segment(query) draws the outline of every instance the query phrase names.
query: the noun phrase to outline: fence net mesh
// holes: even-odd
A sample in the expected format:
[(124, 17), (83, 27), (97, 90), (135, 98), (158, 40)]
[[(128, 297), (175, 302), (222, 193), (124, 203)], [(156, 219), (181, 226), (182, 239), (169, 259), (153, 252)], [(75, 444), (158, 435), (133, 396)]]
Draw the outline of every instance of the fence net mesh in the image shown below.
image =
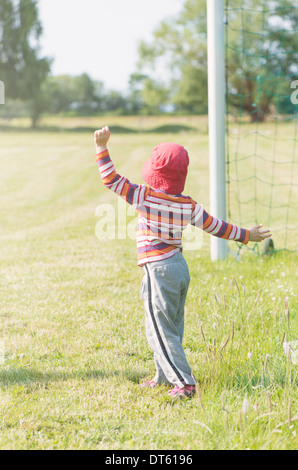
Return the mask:
[[(243, 227), (248, 227), (261, 223), (272, 230), (275, 250), (296, 250), (298, 230), (298, 182), (297, 178), (298, 154), (297, 134), (298, 128), (298, 0), (291, 1), (285, 0), (275, 1), (261, 0), (226, 0), (225, 5), (226, 91), (226, 148), (227, 212), (230, 221)], [(258, 243), (252, 249), (258, 251)]]

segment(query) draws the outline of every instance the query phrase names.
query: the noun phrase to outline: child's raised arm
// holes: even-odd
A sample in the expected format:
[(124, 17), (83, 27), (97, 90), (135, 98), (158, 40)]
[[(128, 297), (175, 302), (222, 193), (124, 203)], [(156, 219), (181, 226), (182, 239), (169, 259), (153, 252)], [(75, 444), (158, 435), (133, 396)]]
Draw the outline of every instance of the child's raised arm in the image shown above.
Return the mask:
[(114, 192), (128, 203), (132, 205), (135, 209), (142, 204), (146, 196), (148, 189), (145, 185), (132, 184), (128, 179), (118, 174), (110, 157), (107, 146), (110, 136), (110, 129), (106, 126), (94, 132), (94, 138), (96, 149), (96, 153), (95, 157), (104, 185), (109, 189)]

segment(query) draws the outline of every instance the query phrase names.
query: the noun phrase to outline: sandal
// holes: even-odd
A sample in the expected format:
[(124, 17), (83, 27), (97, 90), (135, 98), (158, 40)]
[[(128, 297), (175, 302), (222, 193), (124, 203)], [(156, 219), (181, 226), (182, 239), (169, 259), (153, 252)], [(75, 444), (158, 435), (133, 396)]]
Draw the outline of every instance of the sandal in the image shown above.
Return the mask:
[(188, 384), (181, 388), (177, 386), (168, 392), (172, 397), (185, 398), (190, 398), (195, 394), (196, 390), (196, 389), (195, 385), (192, 385)]

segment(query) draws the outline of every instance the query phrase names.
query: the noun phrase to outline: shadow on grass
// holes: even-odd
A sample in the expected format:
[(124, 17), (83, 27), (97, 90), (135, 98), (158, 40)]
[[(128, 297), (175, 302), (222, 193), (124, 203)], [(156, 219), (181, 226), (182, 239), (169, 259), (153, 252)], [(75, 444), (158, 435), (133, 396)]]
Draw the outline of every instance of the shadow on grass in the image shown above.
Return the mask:
[[(0, 371), (0, 390), (7, 389), (18, 385), (23, 387), (29, 393), (39, 387), (47, 387), (51, 383), (66, 382), (69, 380), (75, 380), (83, 382), (90, 380), (101, 380), (115, 378), (123, 379), (131, 382), (134, 384), (140, 384), (148, 375), (148, 370), (139, 371), (135, 370), (113, 370), (109, 371), (97, 370), (81, 370), (70, 372), (57, 371), (49, 372), (43, 372), (39, 370), (23, 367)], [(289, 378), (285, 371), (275, 377), (264, 377), (257, 375), (249, 380), (246, 374), (236, 377), (224, 385), (227, 390), (245, 390), (251, 393), (256, 389), (264, 391), (274, 384), (282, 388), (286, 386)], [(198, 381), (199, 388), (209, 388), (210, 384), (202, 379)], [(293, 373), (292, 382), (292, 387), (298, 387), (298, 378)]]
[(198, 130), (197, 128), (189, 126), (177, 124), (170, 124), (168, 125), (159, 126), (157, 127), (149, 130), (145, 130), (142, 132), (151, 133), (173, 133), (188, 132), (193, 131), (197, 132)]
[[(117, 134), (139, 134), (143, 133), (147, 134), (156, 133), (171, 133), (192, 132), (196, 132), (203, 131), (193, 127), (184, 125), (176, 124), (165, 125), (156, 127), (152, 129), (135, 129), (122, 126), (115, 125), (109, 126), (112, 133)], [(0, 132), (33, 132), (40, 133), (44, 132), (55, 133), (94, 133), (95, 129), (94, 127), (86, 127), (82, 126), (80, 127), (64, 128), (57, 126), (41, 126), (37, 128), (33, 129), (28, 127), (12, 126), (5, 126), (1, 125), (0, 128)]]
[(7, 387), (17, 385), (25, 385), (42, 384), (46, 385), (51, 382), (57, 382), (66, 381), (70, 379), (75, 379), (83, 381), (94, 379), (102, 379), (114, 377), (121, 377), (122, 379), (126, 379), (134, 383), (138, 384), (142, 378), (148, 375), (148, 371), (143, 372), (131, 370), (115, 370), (111, 371), (91, 370), (85, 370), (75, 371), (70, 373), (61, 371), (57, 372), (44, 372), (33, 369), (21, 367), (7, 370), (0, 371), (0, 387)]

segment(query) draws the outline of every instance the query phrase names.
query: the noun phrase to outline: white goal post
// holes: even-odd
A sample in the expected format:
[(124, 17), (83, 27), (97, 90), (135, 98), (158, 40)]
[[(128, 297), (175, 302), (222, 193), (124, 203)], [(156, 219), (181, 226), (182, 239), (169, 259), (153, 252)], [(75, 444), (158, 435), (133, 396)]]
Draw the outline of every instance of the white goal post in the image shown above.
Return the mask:
[[(225, 166), (225, 57), (225, 41), (224, 18), (224, 0), (206, 0), (207, 6), (207, 23), (208, 45), (208, 105), (209, 127), (209, 172), (210, 194), (210, 214), (221, 219), (226, 220), (226, 189)], [(211, 260), (214, 261), (226, 258), (228, 253), (227, 241), (213, 236), (211, 236)]]

